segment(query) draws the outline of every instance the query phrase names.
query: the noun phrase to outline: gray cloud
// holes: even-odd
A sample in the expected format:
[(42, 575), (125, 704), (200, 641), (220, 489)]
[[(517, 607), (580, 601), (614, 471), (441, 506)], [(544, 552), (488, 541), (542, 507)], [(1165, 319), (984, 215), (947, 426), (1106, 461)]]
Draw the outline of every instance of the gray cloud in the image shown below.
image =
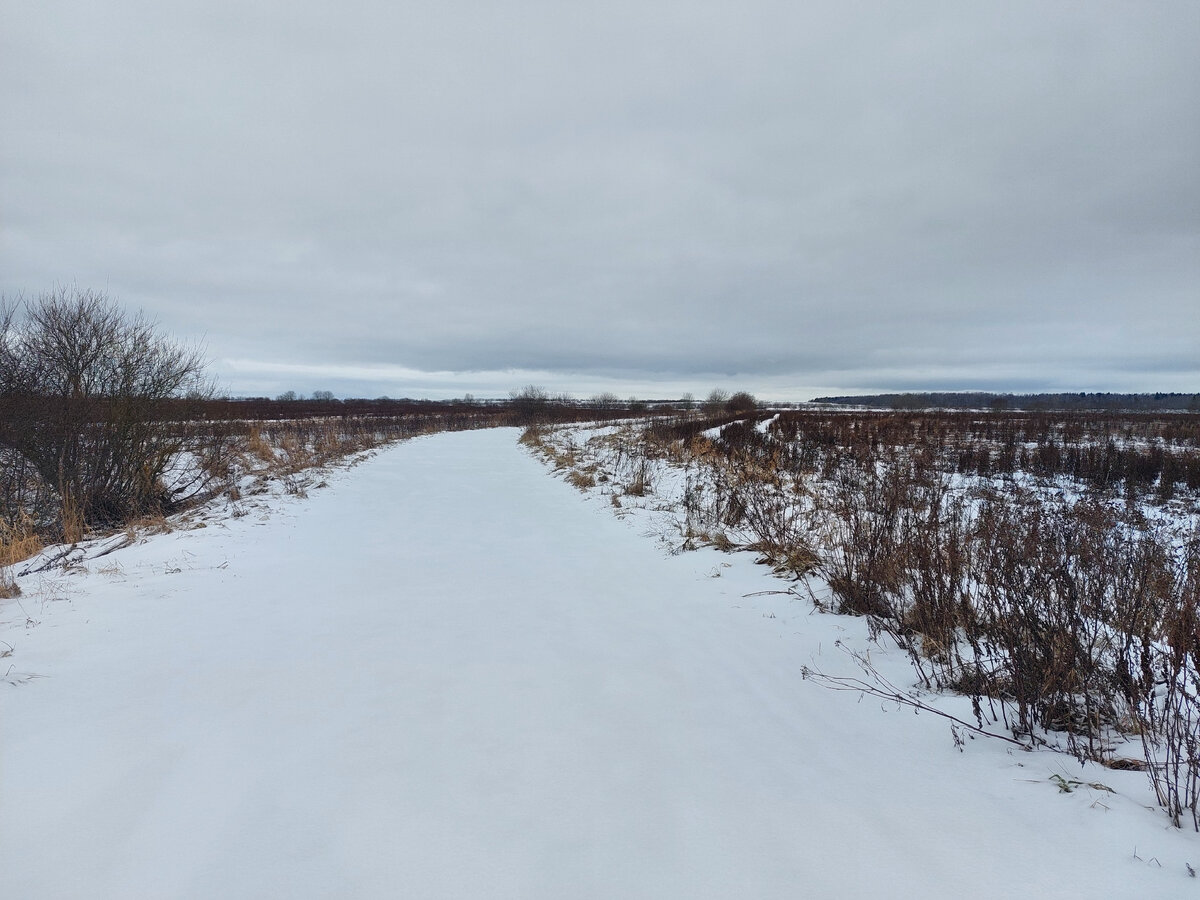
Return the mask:
[(8, 125), (0, 150), (0, 288), (9, 295), (71, 281), (103, 288), (183, 335), (203, 334), (221, 375), (235, 393), (331, 387), (345, 393), (483, 392), (533, 372), (557, 389), (704, 390), (717, 378), (738, 378), (761, 393), (926, 388), (1181, 390), (1200, 387), (1200, 10), (1193, 2), (850, 5), (846, 3), (610, 3), (588, 10), (553, 2), (280, 4), (0, 1), (0, 114)]

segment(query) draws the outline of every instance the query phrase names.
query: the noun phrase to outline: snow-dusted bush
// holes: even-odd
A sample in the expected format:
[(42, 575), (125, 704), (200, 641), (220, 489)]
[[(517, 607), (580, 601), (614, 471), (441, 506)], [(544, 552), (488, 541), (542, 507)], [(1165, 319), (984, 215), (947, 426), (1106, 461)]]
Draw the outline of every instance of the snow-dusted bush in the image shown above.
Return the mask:
[[(1200, 465), (1200, 417), (1129, 417), (1001, 413), (933, 414), (783, 413), (761, 428), (750, 418), (691, 420), (608, 434), (594, 447), (630, 495), (648, 474), (663, 486), (655, 503), (677, 503), (684, 540), (759, 549), (766, 560), (794, 577), (814, 573), (836, 612), (867, 616), (875, 636), (888, 635), (909, 654), (924, 687), (958, 691), (970, 697), (979, 723), (998, 722), (1025, 743), (1051, 743), (1085, 759), (1147, 768), (1160, 801), (1177, 825), (1187, 813), (1200, 831), (1200, 767), (1200, 495), (1190, 473)], [(1114, 759), (1114, 745), (1133, 733), (1142, 737), (1145, 760)]]

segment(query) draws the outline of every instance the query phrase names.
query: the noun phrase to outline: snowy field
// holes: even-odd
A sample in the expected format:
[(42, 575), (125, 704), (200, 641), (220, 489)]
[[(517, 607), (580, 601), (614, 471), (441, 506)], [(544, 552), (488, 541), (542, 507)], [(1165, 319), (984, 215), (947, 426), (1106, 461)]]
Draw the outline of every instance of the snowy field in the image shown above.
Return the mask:
[[(820, 687), (800, 677), (804, 666), (835, 674), (858, 673), (836, 642), (867, 650), (862, 621), (818, 614), (784, 587), (748, 555), (701, 550), (669, 557), (638, 523), (552, 477), (508, 429), (438, 435), (392, 446), (308, 495), (263, 500), (236, 518), (225, 510), (55, 575), (22, 577), (23, 596), (0, 606), (0, 898), (461, 898), (1199, 897), (1200, 835), (1170, 828), (1142, 773), (1113, 771), (979, 737), (957, 748), (947, 720)], [(877, 652), (880, 670), (906, 685), (914, 677), (903, 655)]]

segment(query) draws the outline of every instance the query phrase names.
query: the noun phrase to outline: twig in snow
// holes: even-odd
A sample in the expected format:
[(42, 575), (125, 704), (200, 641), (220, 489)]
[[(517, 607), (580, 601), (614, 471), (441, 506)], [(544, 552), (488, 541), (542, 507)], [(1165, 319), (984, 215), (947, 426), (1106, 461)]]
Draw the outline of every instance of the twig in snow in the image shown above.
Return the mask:
[(991, 731), (927, 704), (918, 696), (895, 685), (882, 675), (864, 655), (849, 650), (838, 640), (835, 645), (853, 659), (871, 680), (867, 681), (853, 677), (829, 675), (803, 665), (801, 671), (802, 677), (832, 690), (852, 691), (896, 703), (943, 717), (974, 733), (1008, 742), (1027, 750), (1031, 749), (1029, 745), (1009, 736)]

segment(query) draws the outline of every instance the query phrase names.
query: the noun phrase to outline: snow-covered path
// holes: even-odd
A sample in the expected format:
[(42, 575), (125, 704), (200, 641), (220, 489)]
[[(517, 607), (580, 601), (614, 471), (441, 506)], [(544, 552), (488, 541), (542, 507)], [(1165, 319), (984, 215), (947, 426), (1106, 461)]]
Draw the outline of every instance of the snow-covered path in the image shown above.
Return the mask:
[(945, 723), (822, 690), (799, 677), (802, 664), (840, 665), (832, 640), (858, 623), (817, 615), (793, 598), (742, 596), (777, 586), (745, 558), (706, 551), (669, 558), (644, 536), (547, 474), (504, 430), (434, 436), (394, 447), (264, 519), (256, 514), (156, 538), (95, 562), (89, 575), (65, 576), (0, 607), (0, 638), (13, 645), (11, 685), (0, 685), (0, 898), (464, 897), (625, 898), (1194, 896), (1182, 861), (1200, 862), (1196, 836), (1173, 832), (1145, 809), (1144, 775), (1087, 770), (1122, 792), (1060, 794), (1047, 779), (1068, 761), (976, 740), (958, 753)]

